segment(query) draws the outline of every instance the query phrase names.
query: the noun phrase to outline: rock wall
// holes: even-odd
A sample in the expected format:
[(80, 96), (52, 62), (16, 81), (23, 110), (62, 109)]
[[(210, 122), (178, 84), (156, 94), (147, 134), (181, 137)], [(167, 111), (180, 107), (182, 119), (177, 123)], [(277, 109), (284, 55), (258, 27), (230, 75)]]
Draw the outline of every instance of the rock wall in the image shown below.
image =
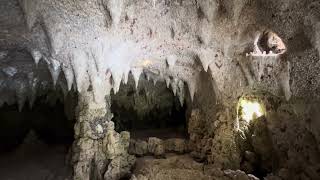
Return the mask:
[(77, 109), (78, 120), (75, 126), (75, 141), (72, 150), (72, 161), (74, 169), (74, 179), (84, 180), (97, 179), (119, 179), (130, 175), (130, 171), (135, 161), (135, 157), (128, 154), (129, 143), (130, 137), (130, 133), (125, 131), (119, 133), (114, 130), (114, 124), (111, 120), (112, 116), (110, 109), (110, 99), (106, 99), (107, 104), (100, 104), (94, 103), (92, 94), (79, 95), (79, 103)]
[(260, 176), (266, 176), (271, 179), (273, 178), (280, 179), (318, 179), (319, 177), (318, 169), (319, 159), (319, 148), (317, 145), (317, 135), (310, 128), (310, 123), (317, 121), (315, 117), (311, 117), (311, 112), (315, 104), (307, 104), (297, 101), (287, 102), (283, 99), (264, 93), (257, 93), (256, 95), (249, 97), (254, 99), (258, 97), (261, 103), (265, 105), (266, 109), (265, 115), (247, 124), (244, 122), (240, 122), (240, 132), (237, 137), (237, 142), (239, 146), (242, 158), (241, 163), (241, 168), (248, 173), (258, 174)]

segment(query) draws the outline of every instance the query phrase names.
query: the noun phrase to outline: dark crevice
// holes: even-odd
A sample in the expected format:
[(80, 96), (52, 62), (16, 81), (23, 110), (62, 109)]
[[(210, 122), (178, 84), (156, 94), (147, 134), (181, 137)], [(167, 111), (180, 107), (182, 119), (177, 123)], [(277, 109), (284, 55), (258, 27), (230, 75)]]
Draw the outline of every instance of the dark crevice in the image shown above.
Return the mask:
[[(70, 164), (67, 163), (68, 161), (71, 146), (74, 139), (74, 132), (73, 128), (74, 124), (74, 120), (69, 118), (75, 116), (66, 115), (65, 110), (65, 105), (59, 100), (48, 101), (48, 96), (41, 97), (38, 97), (31, 110), (26, 102), (20, 113), (18, 109), (18, 105), (8, 105), (6, 104), (0, 108), (0, 165), (0, 179), (10, 179), (14, 180), (25, 179), (43, 180), (45, 176), (54, 179), (64, 179), (72, 176), (72, 170)], [(67, 104), (66, 106), (71, 106), (71, 104)], [(10, 164), (6, 164), (9, 160)]]
[[(171, 90), (167, 88), (164, 82), (158, 82), (155, 87), (152, 82), (146, 81), (144, 88), (136, 89), (129, 84), (127, 85), (122, 85), (118, 94), (110, 96), (112, 97), (111, 111), (114, 115), (113, 121), (115, 122), (116, 131), (128, 131), (131, 133), (131, 137), (136, 138), (157, 137), (166, 139), (176, 137), (185, 138), (187, 133), (186, 130), (186, 113), (187, 107), (185, 102), (183, 106), (180, 105), (178, 97), (174, 96)], [(143, 103), (149, 104), (147, 106)]]
[(4, 105), (0, 110), (0, 117), (1, 121), (0, 132), (0, 136), (1, 142), (0, 147), (1, 151), (6, 151), (11, 150), (18, 146), (21, 142), (22, 143), (27, 134), (32, 130), (34, 131), (40, 140), (48, 144), (71, 144), (73, 141), (73, 126), (74, 122), (67, 119), (64, 112), (64, 105), (58, 100), (55, 105), (51, 105), (45, 104), (43, 99), (39, 98), (34, 104), (34, 108), (31, 109), (25, 105), (21, 112), (18, 111), (18, 105)]

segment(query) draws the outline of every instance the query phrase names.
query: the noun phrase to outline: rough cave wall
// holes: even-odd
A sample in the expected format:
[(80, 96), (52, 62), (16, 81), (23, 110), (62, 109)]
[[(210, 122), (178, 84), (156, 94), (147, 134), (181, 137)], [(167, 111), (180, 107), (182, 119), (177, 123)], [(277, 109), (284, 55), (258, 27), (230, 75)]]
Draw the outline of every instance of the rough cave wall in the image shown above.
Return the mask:
[[(0, 1), (0, 28), (1, 91), (1, 100), (6, 103), (31, 99), (35, 77), (30, 74), (38, 70), (28, 66), (32, 60), (47, 68), (39, 73), (39, 77), (43, 77), (42, 81), (52, 85), (57, 83), (66, 92), (73, 88), (79, 91), (80, 96), (87, 97), (87, 93), (91, 94), (89, 98), (79, 101), (78, 125), (76, 126), (78, 143), (87, 138), (96, 140), (95, 132), (103, 132), (100, 140), (92, 142), (94, 144), (102, 141), (108, 133), (104, 130), (108, 123), (97, 128), (90, 129), (88, 124), (102, 118), (109, 122), (111, 115), (107, 112), (104, 98), (112, 89), (117, 92), (122, 82), (127, 82), (129, 71), (133, 74), (136, 84), (142, 72), (154, 79), (166, 81), (172, 89), (182, 89), (181, 84), (185, 85), (190, 95), (190, 100), (194, 99), (195, 108), (190, 113), (193, 120), (208, 128), (201, 132), (190, 132), (190, 138), (201, 139), (196, 146), (195, 154), (200, 157), (208, 151), (210, 155), (204, 157), (211, 163), (223, 164), (223, 168), (237, 168), (239, 160), (234, 145), (236, 128), (234, 128), (237, 98), (243, 94), (250, 92), (254, 89), (267, 91), (284, 99), (285, 103), (294, 105), (288, 107), (297, 125), (293, 125), (290, 120), (282, 121), (291, 132), (284, 137), (275, 132), (273, 143), (284, 139), (301, 144), (298, 137), (313, 136), (307, 143), (319, 142), (320, 137), (317, 130), (319, 118), (316, 105), (319, 100), (319, 56), (320, 52), (319, 19), (319, 2), (315, 0), (294, 1), (286, 0), (261, 0), (257, 1), (243, 0), (220, 1), (216, 0), (172, 0), (154, 1), (148, 0), (70, 1), (66, 0), (52, 1), (40, 1), (23, 0), (19, 1)], [(245, 55), (253, 51), (257, 32), (272, 31), (279, 35), (287, 47), (287, 51), (283, 55), (250, 57)], [(307, 154), (312, 154), (306, 148), (293, 153), (289, 144), (285, 143), (283, 152), (290, 157), (297, 157), (301, 151)], [(312, 179), (319, 174), (315, 169), (308, 173), (298, 172)], [(212, 85), (214, 96), (210, 96), (211, 92), (200, 93), (206, 90), (205, 82)], [(271, 123), (270, 131), (278, 131), (280, 124)], [(84, 164), (91, 166), (92, 159), (102, 159), (106, 157), (92, 158), (93, 154)], [(299, 165), (297, 158), (288, 158), (284, 156), (283, 161), (292, 161)], [(211, 78), (202, 78), (203, 69), (211, 74)], [(85, 108), (79, 108), (86, 104), (95, 103), (99, 104)], [(295, 109), (308, 109), (307, 113), (303, 114)], [(277, 112), (277, 116), (282, 116), (284, 112)], [(19, 65), (18, 60), (28, 59), (24, 61)], [(17, 57), (20, 54), (26, 58)], [(311, 166), (318, 163), (312, 162)], [(94, 162), (94, 166), (100, 163)]]
[(209, 75), (212, 73), (203, 71), (200, 75), (200, 82), (198, 85), (199, 91), (195, 94), (195, 98), (192, 104), (192, 109), (190, 113), (190, 117), (188, 123), (188, 131), (190, 138), (191, 155), (201, 161), (206, 161), (210, 164), (214, 164), (214, 167), (238, 169), (240, 164), (239, 153), (236, 146), (234, 129), (235, 125), (235, 118), (231, 109), (223, 104), (219, 98), (218, 90), (217, 92), (216, 87), (215, 80)]
[(257, 100), (265, 106), (267, 116), (263, 116), (253, 121), (248, 124), (244, 122), (240, 122), (240, 129), (242, 129), (236, 137), (238, 146), (241, 154), (241, 169), (248, 173), (254, 173), (259, 176), (263, 176), (272, 179), (317, 179), (319, 176), (318, 172), (319, 150), (318, 146), (311, 144), (316, 144), (317, 138), (310, 128), (310, 124), (318, 121), (314, 115), (314, 109), (317, 103), (307, 104), (301, 101), (288, 102), (283, 98), (278, 97), (265, 92), (257, 92), (244, 96), (248, 99)]

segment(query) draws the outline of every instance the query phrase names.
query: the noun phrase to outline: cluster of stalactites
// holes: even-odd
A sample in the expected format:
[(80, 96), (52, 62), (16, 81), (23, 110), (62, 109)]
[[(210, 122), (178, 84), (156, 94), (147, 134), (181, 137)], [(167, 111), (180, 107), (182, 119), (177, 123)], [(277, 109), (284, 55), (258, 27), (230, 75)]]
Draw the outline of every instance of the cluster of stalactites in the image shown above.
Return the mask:
[(92, 91), (96, 102), (103, 100), (105, 96), (110, 94), (111, 90), (116, 94), (119, 90), (121, 83), (127, 84), (129, 74), (131, 74), (134, 80), (136, 89), (138, 87), (140, 76), (142, 75), (146, 76), (149, 80), (153, 80), (155, 85), (158, 81), (166, 82), (168, 88), (171, 88), (174, 94), (179, 97), (182, 106), (184, 102), (186, 89), (185, 86), (186, 84), (192, 101), (197, 90), (196, 86), (197, 80), (197, 74), (192, 77), (180, 77), (169, 74), (165, 72), (166, 70), (175, 71), (176, 58), (170, 55), (166, 60), (167, 65), (166, 65), (165, 69), (159, 70), (163, 73), (155, 74), (149, 71), (147, 67), (143, 64), (136, 63), (137, 56), (134, 51), (135, 47), (129, 43), (121, 43), (111, 46), (106, 47), (102, 42), (89, 51), (84, 51), (76, 50), (68, 55), (68, 61), (59, 61), (53, 58), (48, 58), (42, 55), (41, 52), (34, 50), (31, 53), (36, 64), (38, 64), (40, 60), (44, 60), (48, 66), (49, 71), (51, 74), (54, 86), (56, 85), (62, 71), (66, 81), (65, 91), (70, 91), (73, 87), (79, 92), (88, 91)]
[(51, 105), (55, 105), (57, 101), (64, 102), (67, 100), (69, 92), (61, 88), (63, 85), (59, 83), (59, 88), (57, 87), (53, 93), (51, 85), (46, 81), (40, 82), (38, 78), (32, 78), (30, 81), (20, 80), (10, 82), (6, 82), (6, 84), (2, 84), (0, 92), (1, 93), (0, 104), (0, 108), (4, 105), (11, 105), (18, 104), (18, 110), (21, 112), (24, 107), (27, 106), (31, 109), (33, 108), (35, 102), (38, 97), (45, 97), (45, 102)]
[(280, 37), (276, 34), (273, 32), (269, 31), (265, 31), (262, 33), (258, 32), (255, 38), (254, 43), (253, 52), (247, 53), (246, 56), (261, 57), (277, 57), (280, 55), (285, 53), (286, 51), (286, 47), (284, 43)]

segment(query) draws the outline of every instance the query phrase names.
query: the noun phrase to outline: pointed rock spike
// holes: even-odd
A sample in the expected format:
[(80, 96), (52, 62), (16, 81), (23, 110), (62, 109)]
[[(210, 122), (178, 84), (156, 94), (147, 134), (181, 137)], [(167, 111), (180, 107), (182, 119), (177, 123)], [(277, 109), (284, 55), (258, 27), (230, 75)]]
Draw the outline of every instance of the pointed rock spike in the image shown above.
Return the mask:
[(41, 52), (36, 50), (32, 50), (31, 53), (32, 56), (35, 62), (36, 66), (37, 66), (39, 62), (42, 57), (42, 56)]
[(20, 82), (21, 83), (17, 82), (19, 83), (16, 90), (16, 95), (18, 104), (18, 108), (19, 112), (21, 112), (24, 106), (26, 100), (27, 94), (26, 89), (26, 85)]
[(178, 84), (179, 90), (179, 99), (181, 107), (183, 106), (184, 102), (184, 97), (185, 93), (184, 88), (184, 82), (181, 80), (180, 79)]
[(196, 82), (190, 81), (187, 82), (190, 95), (191, 99), (191, 101), (193, 101), (195, 92), (196, 92)]
[(142, 75), (142, 69), (136, 68), (135, 68), (131, 70), (131, 72), (133, 76), (135, 82), (136, 90), (138, 87), (139, 80), (141, 73)]
[(204, 70), (206, 71), (204, 72), (207, 72), (209, 67), (210, 63), (208, 60), (200, 59), (202, 65)]
[(154, 87), (156, 85), (157, 81), (157, 79), (155, 77), (153, 80)]
[(166, 60), (167, 66), (170, 68), (174, 67), (175, 63), (176, 63), (177, 59), (175, 55), (171, 55), (167, 57)]
[(115, 94), (119, 91), (121, 83), (122, 78), (122, 74), (116, 71), (115, 71), (113, 72), (112, 72), (113, 88)]
[(63, 65), (63, 69), (62, 67), (65, 77), (65, 78), (67, 82), (67, 87), (68, 91), (70, 91), (72, 87), (74, 79), (74, 75), (72, 70), (71, 67), (64, 67)]
[(76, 85), (78, 92), (81, 92), (82, 90), (86, 90), (87, 86), (86, 88), (87, 85), (85, 81), (88, 75), (87, 74), (87, 54), (82, 51), (78, 50), (74, 52), (73, 53), (71, 57), (71, 64), (74, 71), (74, 74)]
[(128, 78), (129, 72), (124, 72), (123, 77), (123, 83), (126, 84), (128, 83)]
[(170, 78), (168, 77), (166, 77), (165, 80), (167, 88), (169, 88), (170, 84)]
[(177, 90), (178, 86), (178, 81), (175, 77), (173, 80), (173, 82), (171, 82), (171, 84), (172, 90), (175, 96), (176, 96), (177, 92), (178, 88)]
[(29, 99), (29, 108), (32, 109), (33, 109), (33, 107), (35, 100), (35, 96), (31, 96)]
[(51, 74), (53, 81), (54, 86), (55, 86), (57, 81), (59, 77), (60, 71), (61, 71), (60, 62), (52, 58), (48, 61), (50, 61), (49, 68), (49, 70)]

